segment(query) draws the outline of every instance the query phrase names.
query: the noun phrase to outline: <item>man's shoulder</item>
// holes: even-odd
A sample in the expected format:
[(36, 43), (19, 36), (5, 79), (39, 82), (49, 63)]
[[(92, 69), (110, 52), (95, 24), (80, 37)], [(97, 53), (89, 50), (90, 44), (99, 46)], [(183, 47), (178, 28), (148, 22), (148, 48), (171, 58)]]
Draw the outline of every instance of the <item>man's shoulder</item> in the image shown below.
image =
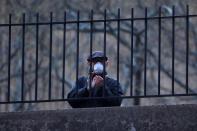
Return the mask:
[(76, 86), (80, 86), (77, 88), (81, 88), (85, 86), (87, 82), (87, 77), (83, 76), (82, 76), (78, 77), (78, 78), (76, 82)]
[(83, 82), (87, 81), (88, 78), (85, 76), (80, 76), (77, 81), (79, 82)]
[(113, 90), (114, 89), (118, 89), (116, 91), (120, 92), (119, 93), (119, 94), (123, 94), (123, 92), (120, 84), (116, 79), (108, 77), (106, 77), (106, 81), (108, 81), (106, 83), (109, 88)]
[(116, 79), (109, 76), (106, 76), (106, 79), (109, 80), (114, 81), (118, 81)]
[(106, 77), (106, 81), (111, 84), (117, 84), (117, 80), (111, 77), (107, 76)]
[(87, 77), (85, 76), (79, 76), (78, 79), (79, 80), (87, 79)]

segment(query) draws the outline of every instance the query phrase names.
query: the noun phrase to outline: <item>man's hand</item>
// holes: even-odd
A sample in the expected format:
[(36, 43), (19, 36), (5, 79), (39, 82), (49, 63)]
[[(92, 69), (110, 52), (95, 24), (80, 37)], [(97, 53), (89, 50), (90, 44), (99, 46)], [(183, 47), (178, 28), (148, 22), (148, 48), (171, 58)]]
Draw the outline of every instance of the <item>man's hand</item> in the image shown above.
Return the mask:
[(103, 81), (105, 80), (101, 77), (102, 76), (96, 75), (93, 77), (92, 84), (93, 89), (95, 87), (102, 87), (104, 83)]

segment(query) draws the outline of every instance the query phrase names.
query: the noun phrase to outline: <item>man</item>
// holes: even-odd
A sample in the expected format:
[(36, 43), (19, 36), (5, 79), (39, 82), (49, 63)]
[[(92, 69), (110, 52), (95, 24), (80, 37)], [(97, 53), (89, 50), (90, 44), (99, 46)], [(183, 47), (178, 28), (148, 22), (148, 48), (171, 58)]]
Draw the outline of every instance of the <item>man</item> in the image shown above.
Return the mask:
[[(104, 54), (103, 52), (99, 51), (94, 51), (91, 56), (89, 56), (87, 60), (90, 67), (90, 70), (89, 77), (80, 77), (76, 83), (75, 87), (68, 93), (68, 98), (79, 98), (77, 99), (68, 100), (69, 104), (74, 108), (97, 107), (118, 106), (120, 106), (121, 102), (121, 98), (119, 96), (123, 95), (123, 93), (120, 84), (115, 80), (107, 76), (107, 72), (104, 72), (104, 63), (107, 68), (108, 63), (108, 59)], [(109, 97), (106, 99), (90, 99), (95, 97), (97, 98), (102, 97)], [(82, 98), (90, 98), (89, 100), (87, 99), (79, 99)]]

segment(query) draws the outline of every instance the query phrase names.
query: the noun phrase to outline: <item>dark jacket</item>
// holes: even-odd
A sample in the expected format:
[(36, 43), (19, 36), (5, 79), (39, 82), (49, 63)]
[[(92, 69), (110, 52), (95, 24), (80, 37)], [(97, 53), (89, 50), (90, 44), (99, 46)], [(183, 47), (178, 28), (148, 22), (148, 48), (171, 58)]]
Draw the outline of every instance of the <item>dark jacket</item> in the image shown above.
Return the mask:
[[(116, 106), (120, 106), (121, 102), (122, 101), (120, 97), (118, 98), (103, 99), (85, 100), (79, 99), (84, 97), (88, 98), (97, 97), (102, 97), (104, 94), (104, 97), (116, 96), (120, 96), (124, 94), (123, 93), (120, 84), (115, 80), (106, 76), (105, 81), (105, 89), (103, 90), (104, 87), (95, 88), (91, 88), (89, 91), (87, 88), (89, 84), (87, 81), (88, 78), (84, 77), (80, 77), (76, 83), (75, 87), (68, 93), (68, 98), (80, 98), (76, 100), (68, 100), (69, 104), (74, 108), (78, 108), (95, 107), (103, 107)], [(78, 89), (78, 94), (77, 91), (77, 87)]]

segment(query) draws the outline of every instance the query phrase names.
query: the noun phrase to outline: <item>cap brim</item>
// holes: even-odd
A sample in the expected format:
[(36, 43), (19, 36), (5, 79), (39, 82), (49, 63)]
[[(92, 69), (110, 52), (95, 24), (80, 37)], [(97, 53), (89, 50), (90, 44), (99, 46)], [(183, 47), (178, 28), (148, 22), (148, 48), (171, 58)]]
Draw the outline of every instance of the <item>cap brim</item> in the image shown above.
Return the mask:
[(92, 58), (88, 58), (87, 61), (91, 62), (92, 61), (96, 61), (103, 60), (107, 61), (109, 59), (106, 57), (96, 57)]

